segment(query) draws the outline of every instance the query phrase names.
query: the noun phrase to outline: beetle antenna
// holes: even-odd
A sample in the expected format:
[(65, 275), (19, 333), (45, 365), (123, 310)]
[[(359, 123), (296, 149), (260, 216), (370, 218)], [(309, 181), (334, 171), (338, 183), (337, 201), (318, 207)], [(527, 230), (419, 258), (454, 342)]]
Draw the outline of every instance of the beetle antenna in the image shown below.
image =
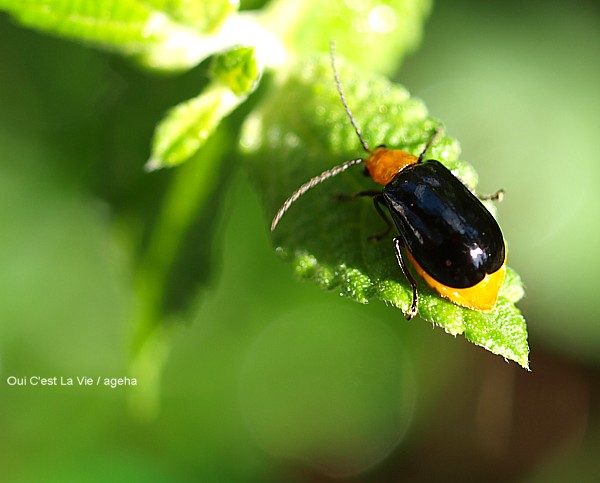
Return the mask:
[(364, 159), (353, 159), (323, 172), (317, 176), (311, 179), (296, 190), (283, 204), (273, 219), (271, 226), (271, 231), (274, 231), (282, 217), (294, 202), (301, 196), (315, 186), (332, 177), (336, 176), (354, 165), (362, 163)]
[(361, 129), (359, 128), (355, 119), (353, 115), (348, 106), (342, 87), (338, 72), (336, 68), (335, 61), (335, 43), (331, 40), (330, 47), (330, 52), (331, 64), (333, 72), (335, 83), (342, 103), (344, 107), (346, 113), (349, 118), (352, 125), (357, 135), (364, 150), (369, 153), (370, 150), (368, 145), (363, 137)]
[[(310, 180), (298, 188), (283, 204), (273, 219), (271, 225), (271, 231), (274, 231), (283, 216), (295, 201), (312, 188), (326, 180), (343, 172), (352, 166), (362, 163), (364, 159), (353, 159), (323, 172)], [(348, 106), (342, 87), (338, 72), (335, 63), (335, 45), (333, 40), (330, 45), (330, 51), (331, 65), (337, 90), (346, 113), (358, 137), (363, 148), (366, 152), (370, 153), (369, 147), (363, 136), (361, 131), (351, 111)]]

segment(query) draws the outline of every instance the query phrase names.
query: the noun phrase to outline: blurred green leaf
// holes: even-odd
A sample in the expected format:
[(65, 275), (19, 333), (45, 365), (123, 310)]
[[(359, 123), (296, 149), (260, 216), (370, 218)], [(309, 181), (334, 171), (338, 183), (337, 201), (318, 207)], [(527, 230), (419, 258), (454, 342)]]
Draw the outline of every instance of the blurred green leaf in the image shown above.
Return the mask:
[(178, 165), (188, 160), (201, 148), (223, 119), (242, 103), (253, 90), (261, 76), (253, 48), (237, 48), (215, 58), (213, 65), (213, 82), (198, 96), (182, 103), (170, 110), (157, 127), (154, 135), (151, 158), (145, 167), (150, 170)]
[(160, 41), (164, 30), (156, 16), (159, 12), (136, 0), (57, 0), (53, 1), (43, 0), (0, 0), (0, 8), (9, 12), (24, 25), (59, 35), (94, 43), (129, 53), (135, 53), (147, 48), (146, 45)]
[(175, 20), (194, 28), (202, 32), (211, 32), (218, 28), (228, 15), (236, 11), (239, 7), (239, 1), (235, 0), (204, 0), (200, 1), (178, 0), (141, 0), (141, 2), (149, 5), (157, 10), (165, 12)]
[(261, 75), (261, 71), (255, 53), (255, 49), (251, 47), (238, 47), (215, 57), (212, 66), (212, 76), (214, 80), (226, 86), (236, 95), (241, 97), (249, 95), (254, 89)]
[(330, 42), (335, 41), (340, 51), (345, 53), (346, 57), (357, 64), (370, 69), (389, 74), (397, 69), (402, 58), (418, 46), (422, 35), (424, 22), (432, 6), (431, 0), (365, 0), (355, 1), (333, 0), (279, 0), (271, 4), (265, 12), (265, 23), (277, 33), (291, 51), (308, 53), (327, 50)]
[(201, 34), (216, 29), (230, 13), (235, 11), (235, 4), (218, 0), (207, 2), (189, 2), (161, 0), (23, 0), (0, 0), (0, 9), (7, 11), (23, 25), (56, 35), (79, 41), (136, 58), (143, 66), (165, 70), (178, 70), (191, 67), (223, 47), (223, 38), (218, 41), (213, 36)]
[[(374, 213), (371, 200), (336, 201), (336, 193), (350, 193), (374, 188), (372, 180), (362, 177), (358, 169), (346, 173), (314, 189), (299, 200), (285, 216), (273, 236), (278, 253), (291, 264), (295, 273), (301, 278), (312, 280), (320, 286), (362, 303), (378, 298), (406, 312), (411, 302), (411, 290), (397, 265), (391, 240), (370, 243), (367, 237), (382, 230), (382, 222)], [(363, 156), (358, 140), (342, 107), (334, 83), (328, 58), (322, 57), (299, 62), (289, 72), (286, 80), (246, 123), (241, 143), (248, 154), (251, 173), (264, 196), (267, 211), (271, 217), (291, 192), (310, 178), (327, 168), (347, 160)], [(422, 102), (411, 97), (403, 87), (344, 63), (340, 60), (340, 74), (350, 106), (370, 146), (384, 144), (418, 154), (440, 122), (429, 116)], [(528, 367), (528, 348), (525, 321), (514, 304), (523, 294), (522, 285), (514, 272), (509, 271), (495, 309), (490, 313), (477, 312), (451, 304), (421, 282), (419, 316), (442, 327), (451, 335), (464, 334), (468, 340), (523, 366)], [(477, 177), (472, 167), (460, 159), (458, 141), (444, 135), (431, 148), (430, 157), (440, 160), (472, 189), (476, 187)]]
[(234, 95), (226, 87), (213, 85), (205, 90), (200, 96), (193, 98), (178, 105), (169, 111), (166, 116), (157, 126), (152, 145), (152, 156), (146, 165), (146, 169), (153, 170), (169, 166), (174, 166), (188, 160), (206, 141), (218, 125), (224, 115), (229, 112), (236, 104)]

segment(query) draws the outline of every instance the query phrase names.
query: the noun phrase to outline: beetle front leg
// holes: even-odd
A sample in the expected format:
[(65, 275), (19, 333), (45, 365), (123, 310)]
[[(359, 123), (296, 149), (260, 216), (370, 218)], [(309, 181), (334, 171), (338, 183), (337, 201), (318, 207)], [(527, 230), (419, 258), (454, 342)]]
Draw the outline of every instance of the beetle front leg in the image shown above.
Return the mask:
[(360, 197), (374, 197), (381, 194), (381, 190), (366, 190), (351, 194), (339, 193), (335, 193), (335, 198), (342, 201), (353, 201)]

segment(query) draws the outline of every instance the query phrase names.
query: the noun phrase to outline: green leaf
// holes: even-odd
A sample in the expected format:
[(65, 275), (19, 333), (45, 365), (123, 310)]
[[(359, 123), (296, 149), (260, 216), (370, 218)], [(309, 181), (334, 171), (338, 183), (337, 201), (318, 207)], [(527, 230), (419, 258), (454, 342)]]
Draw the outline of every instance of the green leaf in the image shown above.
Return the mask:
[(153, 140), (151, 158), (145, 167), (149, 170), (175, 166), (187, 161), (201, 148), (223, 119), (242, 103), (254, 89), (261, 74), (253, 49), (244, 47), (235, 49), (216, 57), (213, 63), (213, 82), (198, 96), (175, 106), (157, 126)]
[(8, 11), (24, 25), (59, 35), (73, 38), (120, 50), (126, 53), (136, 53), (146, 49), (145, 45), (160, 41), (163, 32), (158, 12), (135, 0), (15, 0), (0, 0), (0, 8)]
[(189, 26), (201, 32), (211, 32), (217, 29), (228, 16), (236, 11), (239, 7), (239, 1), (235, 0), (204, 0), (200, 1), (178, 0), (141, 0), (141, 2), (153, 7), (154, 9), (165, 12), (176, 21)]
[[(381, 232), (384, 226), (374, 211), (371, 200), (341, 201), (335, 195), (378, 188), (356, 168), (320, 185), (299, 199), (284, 217), (273, 235), (274, 242), (281, 257), (291, 263), (296, 275), (361, 303), (379, 299), (406, 312), (411, 303), (411, 290), (396, 261), (391, 238), (378, 242), (368, 241), (369, 235)], [(247, 154), (251, 174), (263, 195), (268, 216), (272, 217), (285, 199), (300, 185), (323, 170), (347, 160), (364, 156), (357, 138), (343, 109), (333, 81), (329, 58), (323, 57), (299, 62), (289, 71), (285, 81), (245, 124), (242, 145)], [(440, 122), (429, 116), (423, 103), (409, 95), (406, 89), (383, 78), (352, 67), (338, 59), (340, 75), (348, 102), (370, 146), (382, 144), (419, 154)], [(509, 270), (496, 307), (491, 313), (483, 313), (462, 308), (442, 298), (424, 283), (420, 283), (419, 316), (442, 327), (451, 335), (463, 334), (470, 341), (523, 366), (528, 367), (528, 347), (525, 321), (514, 304), (523, 296), (522, 284), (514, 271)], [(477, 178), (472, 166), (459, 159), (460, 149), (456, 140), (444, 135), (431, 147), (430, 156), (441, 161), (472, 189), (476, 188)]]
[(415, 49), (420, 43), (424, 22), (431, 9), (432, 0), (366, 0), (354, 1), (332, 0), (281, 0), (273, 2), (265, 14), (265, 21), (270, 27), (284, 42), (291, 51), (308, 53), (327, 50), (331, 40), (335, 41), (340, 52), (344, 52), (347, 58), (357, 64), (370, 69), (389, 74), (397, 69), (401, 58)]
[(261, 75), (261, 71), (255, 53), (255, 49), (251, 47), (241, 47), (231, 50), (221, 55), (215, 57), (212, 66), (212, 76), (214, 80), (226, 86), (237, 96), (244, 97), (250, 94), (254, 89)]
[(0, 9), (7, 11), (23, 25), (55, 35), (72, 39), (135, 58), (142, 65), (150, 68), (171, 71), (189, 68), (234, 42), (227, 32), (220, 36), (208, 34), (218, 28), (229, 15), (235, 12), (237, 5), (224, 0), (214, 0), (198, 2), (188, 2), (179, 0), (0, 0)]

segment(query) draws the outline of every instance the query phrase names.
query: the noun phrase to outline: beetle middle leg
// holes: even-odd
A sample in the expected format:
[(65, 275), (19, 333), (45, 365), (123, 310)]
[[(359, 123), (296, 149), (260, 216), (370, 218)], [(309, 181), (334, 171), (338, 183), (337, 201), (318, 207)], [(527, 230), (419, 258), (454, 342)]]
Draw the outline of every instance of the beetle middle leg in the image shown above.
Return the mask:
[(425, 147), (419, 155), (417, 163), (421, 163), (434, 142), (441, 136), (442, 132), (442, 127), (438, 126), (433, 133), (426, 143)]
[(477, 193), (476, 196), (477, 196), (479, 200), (484, 201), (488, 200), (500, 202), (503, 200), (504, 196), (504, 189), (500, 189), (494, 193), (490, 194), (484, 195)]

